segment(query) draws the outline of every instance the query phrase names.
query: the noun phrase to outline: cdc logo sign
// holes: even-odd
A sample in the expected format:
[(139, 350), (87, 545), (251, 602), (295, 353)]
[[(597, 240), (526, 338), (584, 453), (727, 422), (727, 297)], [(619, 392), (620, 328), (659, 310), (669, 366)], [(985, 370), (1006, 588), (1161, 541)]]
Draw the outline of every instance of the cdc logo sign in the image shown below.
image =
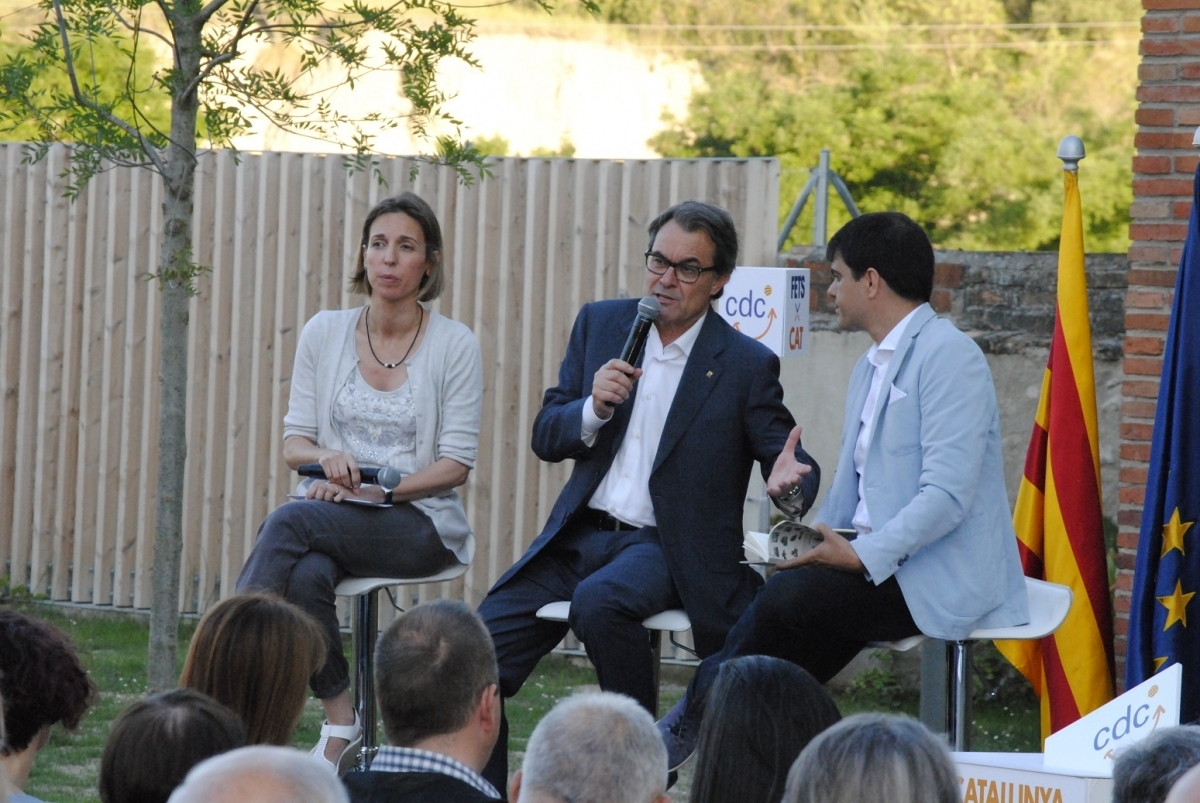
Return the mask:
[(764, 344), (781, 357), (801, 355), (807, 350), (809, 335), (809, 305), (810, 273), (808, 269), (752, 267), (738, 267), (734, 271), (721, 296), (715, 303), (721, 316), (742, 333)]

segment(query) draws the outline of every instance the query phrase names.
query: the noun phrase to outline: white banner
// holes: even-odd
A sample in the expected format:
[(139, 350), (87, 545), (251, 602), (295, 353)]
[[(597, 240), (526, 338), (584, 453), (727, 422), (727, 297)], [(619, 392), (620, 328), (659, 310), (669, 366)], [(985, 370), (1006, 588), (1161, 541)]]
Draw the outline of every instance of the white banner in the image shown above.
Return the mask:
[(737, 267), (734, 271), (721, 296), (715, 303), (722, 317), (741, 332), (767, 346), (780, 357), (797, 356), (806, 352), (808, 343), (810, 271), (806, 268)]
[(1147, 737), (1157, 729), (1179, 725), (1182, 666), (1178, 662), (1072, 724), (1047, 738), (1045, 745), (1045, 765), (1110, 775), (1116, 755), (1125, 748)]

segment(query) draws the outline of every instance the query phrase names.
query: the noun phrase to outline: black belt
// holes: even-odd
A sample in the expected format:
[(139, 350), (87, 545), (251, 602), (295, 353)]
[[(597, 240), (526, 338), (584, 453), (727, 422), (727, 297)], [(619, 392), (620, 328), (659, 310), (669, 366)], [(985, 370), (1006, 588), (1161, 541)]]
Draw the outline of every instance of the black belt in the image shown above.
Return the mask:
[(630, 531), (640, 529), (640, 527), (619, 520), (603, 511), (592, 508), (586, 508), (579, 518), (581, 522), (598, 530), (615, 531)]

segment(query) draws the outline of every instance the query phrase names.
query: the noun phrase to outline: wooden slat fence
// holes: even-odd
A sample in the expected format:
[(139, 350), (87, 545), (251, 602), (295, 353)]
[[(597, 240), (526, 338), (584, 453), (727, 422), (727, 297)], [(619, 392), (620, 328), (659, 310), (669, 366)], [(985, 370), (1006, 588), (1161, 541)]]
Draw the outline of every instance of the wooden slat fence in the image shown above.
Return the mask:
[[(417, 597), (456, 596), (475, 604), (536, 535), (570, 468), (540, 463), (529, 449), (530, 428), (544, 388), (553, 383), (577, 309), (587, 300), (641, 294), (646, 225), (663, 207), (689, 197), (713, 201), (731, 209), (743, 239), (740, 264), (773, 264), (779, 165), (768, 159), (619, 161), (502, 159), (493, 162), (494, 177), (467, 189), (449, 171), (400, 158), (383, 160), (384, 185), (364, 173), (348, 177), (336, 155), (202, 153), (196, 182), (195, 261), (212, 267), (192, 304), (186, 359), (190, 365), (184, 547), (180, 609), (199, 612), (230, 592), (262, 518), (283, 500), (296, 479), (279, 456), (296, 336), (316, 310), (361, 305), (345, 288), (361, 222), (376, 200), (410, 188), (431, 202), (444, 228), (449, 285), (435, 308), (471, 327), (483, 345), (485, 392), (479, 460), (463, 493), (479, 546), (472, 570), (456, 583), (418, 590)], [(44, 161), (27, 166), (21, 144), (0, 144), (0, 405), (0, 561), (13, 583), (60, 600), (136, 609), (149, 607), (157, 461), (158, 290), (147, 275), (155, 270), (161, 203), (160, 182), (147, 171), (117, 168), (94, 179), (73, 204), (63, 196), (68, 149), (55, 146)]]

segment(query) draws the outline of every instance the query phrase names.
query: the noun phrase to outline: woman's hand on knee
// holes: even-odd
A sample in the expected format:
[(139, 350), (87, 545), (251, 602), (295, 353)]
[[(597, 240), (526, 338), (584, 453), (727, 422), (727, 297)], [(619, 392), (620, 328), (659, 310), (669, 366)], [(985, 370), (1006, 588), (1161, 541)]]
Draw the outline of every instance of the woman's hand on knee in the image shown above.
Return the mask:
[(306, 498), (339, 503), (348, 500), (357, 500), (374, 503), (383, 503), (385, 499), (383, 489), (376, 485), (365, 485), (354, 491), (336, 483), (324, 482), (315, 482), (307, 489)]
[(339, 502), (350, 495), (350, 491), (342, 486), (326, 481), (318, 481), (311, 484), (306, 491), (306, 498), (313, 500), (335, 502)]

